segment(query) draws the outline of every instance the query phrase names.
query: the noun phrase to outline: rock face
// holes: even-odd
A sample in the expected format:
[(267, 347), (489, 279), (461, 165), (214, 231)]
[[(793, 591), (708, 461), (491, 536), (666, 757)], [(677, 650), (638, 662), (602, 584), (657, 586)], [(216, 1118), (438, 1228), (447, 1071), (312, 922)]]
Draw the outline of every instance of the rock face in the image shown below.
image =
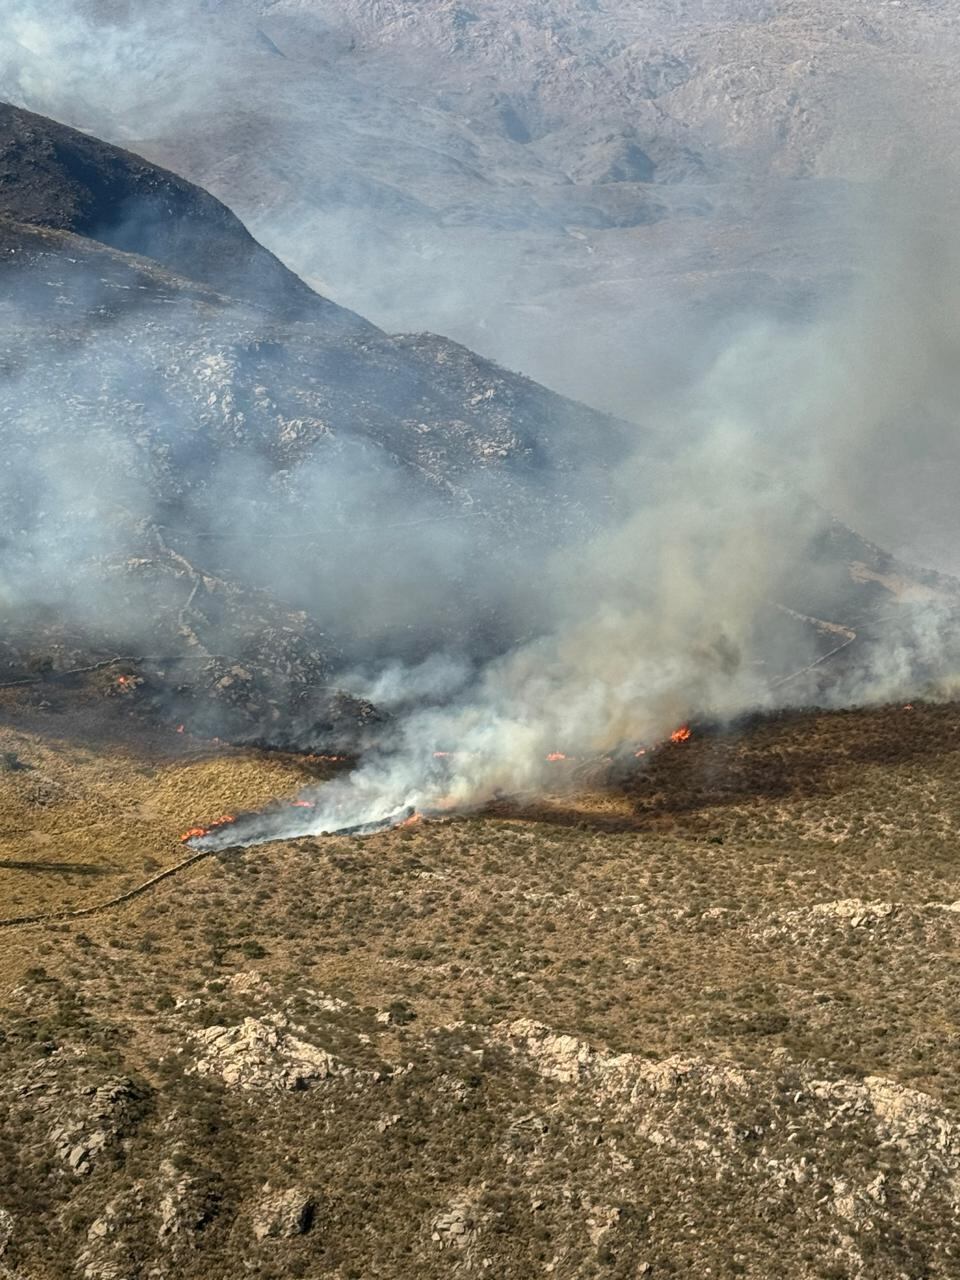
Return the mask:
[(285, 1239), (304, 1234), (311, 1227), (315, 1210), (315, 1206), (310, 1194), (299, 1188), (289, 1188), (285, 1190), (274, 1190), (267, 1184), (263, 1190), (263, 1195), (252, 1212), (252, 1228), (255, 1238), (259, 1241), (270, 1239)]
[(219, 1075), (227, 1086), (247, 1090), (295, 1090), (342, 1074), (343, 1068), (332, 1055), (290, 1034), (285, 1019), (279, 1016), (269, 1021), (248, 1018), (234, 1027), (213, 1026), (195, 1034), (196, 1059), (192, 1070), (199, 1075)]

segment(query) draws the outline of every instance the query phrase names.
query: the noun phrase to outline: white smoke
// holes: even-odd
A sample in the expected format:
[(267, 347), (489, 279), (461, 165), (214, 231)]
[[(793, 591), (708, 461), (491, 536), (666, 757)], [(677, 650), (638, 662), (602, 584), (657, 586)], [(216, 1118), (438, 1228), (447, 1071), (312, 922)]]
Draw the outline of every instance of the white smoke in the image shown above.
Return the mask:
[[(699, 714), (722, 719), (779, 702), (831, 697), (838, 702), (896, 696), (935, 674), (950, 676), (951, 587), (927, 587), (927, 600), (910, 597), (897, 567), (857, 569), (887, 597), (898, 620), (857, 647), (858, 663), (839, 664), (833, 691), (825, 693), (818, 676), (786, 679), (813, 666), (825, 648), (814, 627), (781, 627), (778, 605), (836, 627), (851, 621), (829, 612), (830, 601), (842, 612), (851, 576), (836, 573), (842, 556), (816, 558), (817, 541), (833, 535), (830, 514), (907, 548), (937, 544), (939, 563), (960, 565), (956, 504), (959, 332), (953, 300), (960, 284), (948, 182), (935, 188), (870, 187), (884, 207), (866, 217), (862, 208), (849, 223), (863, 233), (845, 288), (800, 323), (758, 315), (719, 346), (714, 331), (681, 333), (683, 349), (671, 364), (670, 394), (656, 400), (659, 458), (647, 450), (622, 467), (611, 486), (600, 527), (551, 556), (499, 543), (488, 567), (469, 558), (468, 583), (458, 582), (457, 567), (475, 551), (469, 529), (427, 523), (422, 533), (384, 545), (384, 530), (436, 513), (406, 510), (407, 495), (348, 455), (326, 472), (307, 467), (296, 478), (309, 531), (321, 532), (332, 507), (358, 556), (335, 564), (275, 564), (263, 548), (264, 525), (245, 520), (274, 479), (247, 459), (214, 463), (224, 499), (212, 522), (245, 550), (263, 577), (322, 617), (348, 619), (345, 635), (373, 618), (377, 637), (409, 629), (428, 635), (432, 616), (461, 588), (462, 597), (515, 603), (520, 641), (494, 657), (441, 650), (412, 668), (386, 663), (347, 680), (348, 687), (396, 713), (392, 735), (350, 778), (333, 784), (291, 817), (283, 833), (344, 828), (409, 808), (480, 805), (502, 790), (538, 789), (548, 783), (546, 756), (553, 752), (601, 754), (625, 742), (658, 742), (682, 721)], [(0, 75), (7, 94), (83, 127), (104, 126), (118, 136), (195, 136), (258, 59), (275, 56), (254, 43), (255, 18), (247, 14), (242, 47), (214, 11), (184, 2), (160, 13), (138, 6), (113, 22), (110, 7), (15, 2), (0, 38)], [(366, 253), (367, 224), (352, 234), (324, 204), (323, 128), (343, 115), (324, 114), (289, 122), (267, 106), (263, 85), (253, 77), (248, 123), (261, 155), (309, 155), (317, 168), (317, 206), (285, 202), (284, 169), (262, 194), (259, 223), (292, 247), (324, 232), (356, 281), (382, 278), (391, 247)], [(503, 240), (468, 274), (463, 259), (446, 259), (428, 314), (465, 312), (479, 325), (488, 298), (485, 270)], [(335, 44), (317, 47), (335, 93), (364, 92), (338, 64)], [(77, 472), (53, 468), (50, 501), (76, 508)], [(430, 209), (406, 210), (416, 223), (426, 270), (431, 270)], [(677, 386), (673, 373), (683, 367), (703, 370), (701, 378)], [(850, 625), (867, 633), (872, 625), (865, 604)], [(265, 528), (270, 536), (290, 536), (288, 517)], [(363, 540), (363, 513), (375, 508), (368, 541)], [(837, 218), (850, 216), (849, 193), (837, 202)], [(631, 416), (645, 421), (651, 406), (636, 401)], [(411, 312), (424, 300), (416, 291), (403, 301)]]

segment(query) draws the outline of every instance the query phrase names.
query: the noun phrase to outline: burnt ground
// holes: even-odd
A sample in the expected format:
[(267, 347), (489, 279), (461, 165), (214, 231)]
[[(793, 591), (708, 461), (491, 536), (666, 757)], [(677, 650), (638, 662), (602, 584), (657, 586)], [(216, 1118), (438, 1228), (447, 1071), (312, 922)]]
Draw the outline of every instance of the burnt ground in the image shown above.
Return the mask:
[[(704, 727), (631, 767), (560, 763), (554, 796), (363, 839), (303, 839), (210, 857), (130, 903), (89, 917), (0, 932), (3, 1017), (0, 1155), (10, 1239), (2, 1260), (23, 1277), (160, 1273), (227, 1277), (243, 1265), (264, 1276), (677, 1275), (820, 1277), (954, 1276), (952, 1209), (960, 1166), (955, 978), (960, 917), (955, 845), (960, 809), (960, 704), (913, 704), (854, 711), (785, 713), (724, 731)], [(125, 698), (92, 691), (43, 709), (23, 690), (3, 694), (0, 869), (8, 908), (63, 909), (105, 900), (180, 859), (180, 828), (235, 807), (260, 804), (339, 767), (318, 760), (223, 746), (144, 726)]]

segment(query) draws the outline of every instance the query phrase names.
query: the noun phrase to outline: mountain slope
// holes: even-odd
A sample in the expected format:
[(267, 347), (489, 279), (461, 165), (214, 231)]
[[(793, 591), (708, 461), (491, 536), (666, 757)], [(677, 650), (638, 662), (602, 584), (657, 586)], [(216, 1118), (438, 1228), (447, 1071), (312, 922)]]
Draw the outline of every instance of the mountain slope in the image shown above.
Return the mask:
[(256, 235), (317, 286), (391, 329), (429, 326), (582, 399), (633, 417), (647, 400), (710, 360), (738, 317), (802, 317), (849, 286), (853, 268), (870, 271), (876, 212), (890, 203), (886, 180), (927, 174), (935, 195), (949, 171), (958, 116), (956, 15), (946, 3), (829, 3), (678, 4), (614, 0), (479, 4), (252, 0), (226, 6), (178, 0), (163, 22), (149, 4), (99, 5), (73, 0), (62, 33), (46, 22), (43, 40), (32, 39), (31, 16), (45, 13), (43, 0), (20, 0), (17, 18), (0, 37), (0, 90), (15, 100), (125, 143), (198, 181), (240, 212)]
[[(13, 157), (0, 221), (3, 369), (0, 418), (6, 460), (1, 485), (6, 675), (17, 679), (37, 659), (60, 672), (117, 654), (170, 659), (180, 688), (171, 715), (196, 695), (216, 698), (215, 729), (282, 735), (313, 723), (333, 666), (392, 653), (423, 656), (438, 640), (477, 654), (499, 646), (525, 622), (508, 567), (513, 547), (571, 537), (589, 521), (609, 467), (633, 444), (635, 429), (561, 398), (440, 338), (391, 338), (296, 284), (288, 289), (283, 271), (214, 200), (123, 152), (8, 112), (3, 151)], [(113, 192), (125, 208), (130, 192), (180, 191), (184, 198), (137, 247), (158, 257), (135, 256), (112, 245), (123, 218), (109, 201)], [(50, 141), (64, 137), (90, 161), (79, 182), (58, 183), (63, 158)], [(194, 278), (172, 272), (210, 242), (215, 247)], [(243, 274), (218, 266), (239, 245)], [(64, 223), (89, 228), (96, 239), (61, 229)], [(236, 295), (255, 288), (256, 302)]]
[(227, 208), (202, 189), (128, 152), (8, 104), (0, 104), (0, 213), (23, 223), (73, 232), (125, 252), (149, 257), (180, 275), (213, 285), (220, 291), (280, 309), (301, 308), (323, 313), (329, 322), (363, 329), (361, 319), (322, 299), (257, 242)]
[[(73, 186), (59, 199), (45, 130), (9, 115), (23, 173), (44, 173), (43, 183), (8, 184), (0, 240), (4, 292), (0, 301), (0, 425), (5, 459), (0, 481), (5, 676), (13, 680), (127, 658), (149, 663), (154, 710), (223, 735), (318, 745), (343, 721), (335, 687), (358, 666), (442, 657), (466, 678), (479, 664), (567, 626), (590, 629), (593, 617), (623, 613), (638, 592), (643, 618), (671, 620), (673, 587), (689, 573), (704, 599), (678, 635), (657, 640), (666, 670), (682, 648), (698, 666), (704, 653), (782, 678), (836, 646), (836, 633), (866, 634), (892, 597), (909, 633), (913, 609), (955, 598), (951, 581), (913, 574), (800, 497), (734, 470), (730, 495), (714, 475), (686, 496), (683, 460), (653, 434), (563, 398), (438, 336), (389, 336), (322, 301), (289, 307), (290, 294), (237, 298), (229, 269), (221, 291), (215, 256), (204, 267), (213, 284), (175, 273), (159, 262), (59, 228), (82, 218)], [(166, 220), (160, 246), (203, 245), (211, 219), (206, 198)], [(125, 154), (100, 143), (86, 154), (106, 158), (103, 183), (94, 171), (83, 190), (102, 190), (129, 162)], [(728, 564), (722, 548), (747, 538), (757, 546), (758, 568), (735, 586), (739, 550)], [(140, 182), (151, 188), (177, 181), (143, 164)], [(212, 223), (239, 235), (225, 210)]]

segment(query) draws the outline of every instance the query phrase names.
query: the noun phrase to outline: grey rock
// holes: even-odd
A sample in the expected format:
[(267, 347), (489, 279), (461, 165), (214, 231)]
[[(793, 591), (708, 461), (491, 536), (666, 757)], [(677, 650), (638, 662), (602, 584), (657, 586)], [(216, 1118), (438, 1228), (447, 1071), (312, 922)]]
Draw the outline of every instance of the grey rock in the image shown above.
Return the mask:
[(14, 1234), (16, 1224), (13, 1215), (7, 1210), (0, 1208), (0, 1258), (7, 1248)]
[(346, 1069), (331, 1054), (291, 1034), (286, 1021), (281, 1015), (273, 1015), (263, 1019), (245, 1018), (242, 1023), (232, 1027), (212, 1026), (196, 1033), (194, 1037), (197, 1055), (192, 1071), (199, 1075), (219, 1075), (227, 1086), (247, 1090), (292, 1090), (343, 1074)]
[(295, 1187), (284, 1190), (272, 1189), (268, 1184), (261, 1199), (252, 1212), (252, 1231), (257, 1240), (293, 1238), (308, 1231), (312, 1224), (316, 1207), (313, 1198), (304, 1189)]

